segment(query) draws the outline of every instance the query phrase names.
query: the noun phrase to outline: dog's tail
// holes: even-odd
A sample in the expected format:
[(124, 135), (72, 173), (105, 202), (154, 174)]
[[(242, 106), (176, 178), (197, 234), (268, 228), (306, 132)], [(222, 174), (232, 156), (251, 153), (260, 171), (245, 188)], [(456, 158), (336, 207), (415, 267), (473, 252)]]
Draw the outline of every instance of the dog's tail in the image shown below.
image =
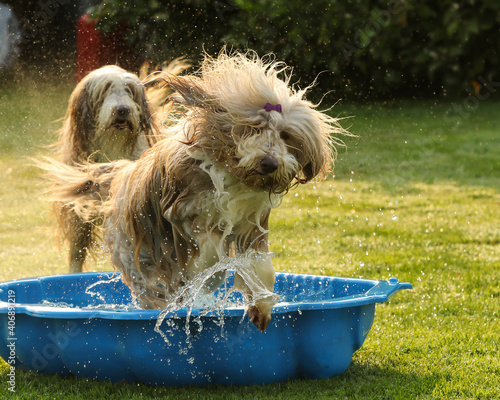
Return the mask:
[(100, 236), (97, 229), (102, 219), (103, 204), (109, 196), (109, 189), (113, 179), (125, 165), (132, 162), (127, 160), (121, 160), (109, 163), (93, 164), (69, 165), (47, 157), (40, 160), (34, 160), (35, 164), (45, 171), (45, 181), (47, 185), (45, 192), (46, 197), (52, 202), (52, 211), (56, 228), (55, 233), (61, 244), (67, 242), (70, 247), (70, 272), (81, 272), (82, 264), (85, 260), (88, 251), (92, 254), (96, 249), (96, 238)]
[[(97, 163), (81, 164), (72, 166), (47, 157), (36, 161), (36, 165), (46, 172), (46, 181), (48, 185), (45, 191), (46, 197), (54, 203), (55, 211), (60, 214), (73, 213), (81, 220), (87, 222), (92, 222), (101, 216), (103, 202), (107, 200), (111, 183), (116, 174), (131, 162), (127, 160), (121, 160), (108, 163)], [(66, 227), (60, 226), (62, 231), (66, 230)]]

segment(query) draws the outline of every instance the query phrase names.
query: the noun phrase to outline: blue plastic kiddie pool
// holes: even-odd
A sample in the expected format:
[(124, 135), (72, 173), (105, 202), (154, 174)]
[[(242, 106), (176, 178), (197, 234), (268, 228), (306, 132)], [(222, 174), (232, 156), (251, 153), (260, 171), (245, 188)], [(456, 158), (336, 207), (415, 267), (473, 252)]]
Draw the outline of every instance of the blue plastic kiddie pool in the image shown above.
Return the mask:
[[(341, 374), (348, 368), (354, 352), (361, 347), (373, 323), (376, 303), (385, 302), (401, 289), (411, 289), (410, 283), (400, 283), (394, 278), (382, 281), (281, 273), (276, 274), (275, 292), (282, 297), (272, 310), (272, 321), (263, 334), (248, 320), (243, 307), (237, 306), (203, 315), (202, 309), (193, 309), (188, 320), (188, 309), (183, 309), (167, 314), (163, 335), (154, 330), (161, 311), (134, 308), (129, 290), (114, 273), (83, 273), (12, 281), (0, 283), (0, 356), (12, 366), (42, 373), (69, 375), (100, 380), (140, 382), (153, 385), (223, 384), (244, 385), (262, 384), (297, 378), (324, 378)], [(230, 275), (228, 285), (233, 283)]]

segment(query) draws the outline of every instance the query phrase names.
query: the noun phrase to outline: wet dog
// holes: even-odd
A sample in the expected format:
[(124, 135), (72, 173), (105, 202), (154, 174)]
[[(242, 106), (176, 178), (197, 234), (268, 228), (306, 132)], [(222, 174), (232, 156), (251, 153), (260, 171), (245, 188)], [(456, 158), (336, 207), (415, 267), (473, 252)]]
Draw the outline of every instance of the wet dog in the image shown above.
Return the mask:
[[(46, 167), (53, 179), (52, 195), (83, 219), (90, 218), (96, 208), (105, 215), (105, 237), (110, 249), (113, 265), (122, 272), (122, 277), (144, 308), (164, 308), (178, 289), (217, 263), (227, 261), (231, 248), (239, 255), (251, 259), (246, 277), (236, 271), (234, 284), (249, 300), (248, 316), (261, 331), (265, 330), (271, 318), (275, 275), (268, 247), (269, 218), (271, 210), (280, 204), (283, 196), (294, 186), (325, 176), (333, 166), (335, 136), (344, 132), (335, 118), (317, 110), (315, 105), (305, 99), (306, 89), (298, 89), (290, 84), (290, 69), (280, 62), (260, 58), (253, 52), (228, 54), (223, 52), (216, 58), (206, 57), (199, 72), (191, 76), (169, 76), (168, 85), (175, 91), (171, 98), (173, 109), (163, 134), (165, 138), (157, 142), (136, 161), (123, 160), (105, 164), (94, 164), (71, 168), (52, 163)], [(217, 288), (221, 281), (221, 276), (214, 276), (209, 289)]]

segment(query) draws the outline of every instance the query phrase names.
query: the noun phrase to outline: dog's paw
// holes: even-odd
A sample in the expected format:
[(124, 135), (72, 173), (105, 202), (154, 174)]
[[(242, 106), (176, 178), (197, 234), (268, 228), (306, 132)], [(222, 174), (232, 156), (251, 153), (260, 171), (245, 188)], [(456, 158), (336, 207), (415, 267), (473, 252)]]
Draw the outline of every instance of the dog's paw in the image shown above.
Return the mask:
[(270, 312), (265, 313), (261, 312), (257, 306), (252, 306), (248, 311), (249, 319), (252, 323), (253, 322), (256, 327), (262, 332), (266, 329), (271, 319), (271, 315)]

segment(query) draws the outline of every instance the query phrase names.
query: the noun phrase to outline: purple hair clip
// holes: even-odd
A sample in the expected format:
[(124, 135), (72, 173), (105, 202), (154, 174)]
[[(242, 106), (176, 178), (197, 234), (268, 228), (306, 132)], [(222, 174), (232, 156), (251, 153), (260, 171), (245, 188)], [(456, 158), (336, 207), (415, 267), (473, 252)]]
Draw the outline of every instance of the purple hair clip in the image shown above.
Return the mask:
[(277, 104), (275, 105), (268, 103), (266, 103), (264, 107), (264, 109), (268, 112), (272, 111), (276, 111), (281, 113), (282, 112), (282, 108), (281, 104)]

